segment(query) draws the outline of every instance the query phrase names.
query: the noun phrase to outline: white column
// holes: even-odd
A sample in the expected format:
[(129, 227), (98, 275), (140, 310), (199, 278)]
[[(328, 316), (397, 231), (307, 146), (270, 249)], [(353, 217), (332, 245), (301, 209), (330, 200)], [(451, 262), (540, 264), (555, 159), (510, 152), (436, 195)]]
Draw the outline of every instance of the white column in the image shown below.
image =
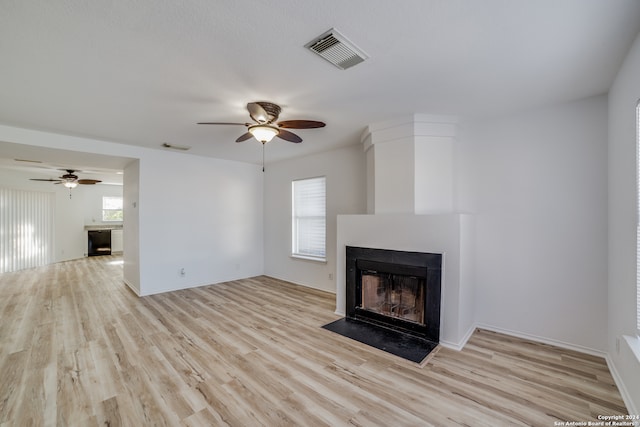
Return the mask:
[(373, 214), (403, 213), (424, 214), (453, 212), (454, 188), (453, 184), (454, 162), (453, 154), (456, 131), (456, 119), (448, 116), (414, 115), (397, 120), (370, 125), (361, 139), (367, 152), (368, 213)]

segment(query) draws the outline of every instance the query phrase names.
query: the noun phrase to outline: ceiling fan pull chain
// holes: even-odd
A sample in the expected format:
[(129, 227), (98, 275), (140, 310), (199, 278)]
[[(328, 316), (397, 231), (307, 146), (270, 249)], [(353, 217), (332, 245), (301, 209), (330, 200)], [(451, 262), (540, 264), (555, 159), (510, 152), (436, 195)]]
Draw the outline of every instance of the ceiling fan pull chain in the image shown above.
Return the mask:
[(265, 147), (266, 143), (263, 142), (262, 145), (262, 170), (264, 174), (265, 168)]

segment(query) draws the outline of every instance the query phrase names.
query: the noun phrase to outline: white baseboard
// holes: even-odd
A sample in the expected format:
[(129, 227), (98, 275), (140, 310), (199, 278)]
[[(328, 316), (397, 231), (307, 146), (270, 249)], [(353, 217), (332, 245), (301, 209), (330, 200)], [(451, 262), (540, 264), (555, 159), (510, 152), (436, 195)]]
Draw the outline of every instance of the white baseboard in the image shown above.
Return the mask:
[(476, 329), (476, 325), (472, 325), (467, 332), (463, 338), (458, 343), (454, 343), (449, 341), (444, 340), (440, 340), (439, 344), (444, 347), (458, 351), (461, 351), (464, 347), (475, 331)]
[(132, 292), (139, 297), (141, 296), (139, 292), (132, 286), (126, 281), (128, 280), (123, 280), (123, 281)]
[(551, 345), (566, 349), (599, 357), (606, 359), (607, 357), (607, 353), (603, 351), (569, 343), (562, 341), (515, 331), (480, 323), (476, 323), (475, 327), (499, 333), (529, 340)]
[(302, 283), (294, 281), (290, 279), (281, 277), (274, 275), (265, 273), (264, 276), (291, 283), (308, 288), (325, 292), (336, 295), (334, 294), (337, 292), (325, 289), (310, 285), (309, 283)]

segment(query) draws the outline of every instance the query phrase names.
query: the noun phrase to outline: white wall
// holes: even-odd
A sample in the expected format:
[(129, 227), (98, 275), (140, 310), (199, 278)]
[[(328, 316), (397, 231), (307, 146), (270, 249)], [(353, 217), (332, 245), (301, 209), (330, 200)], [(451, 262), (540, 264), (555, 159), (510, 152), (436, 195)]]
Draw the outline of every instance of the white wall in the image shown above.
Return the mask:
[(416, 136), (414, 149), (415, 153), (414, 165), (415, 171), (415, 214), (444, 213), (452, 212), (454, 205), (453, 200), (454, 194), (453, 175), (455, 171), (454, 151), (455, 143), (455, 136), (436, 137), (430, 136)]
[[(263, 222), (262, 173), (259, 166), (121, 144), (42, 132), (0, 125), (0, 140), (14, 143), (139, 159), (139, 193), (124, 191), (125, 204), (130, 203), (128, 197), (140, 197), (137, 202), (139, 235), (138, 240), (139, 261), (130, 250), (131, 244), (128, 227), (124, 229), (125, 237), (124, 261), (126, 269), (133, 280), (139, 275), (139, 286), (129, 283), (141, 295), (145, 295), (258, 275), (263, 273)], [(180, 277), (178, 273), (184, 267), (187, 275)], [(85, 212), (79, 208), (81, 222)]]
[[(365, 154), (360, 144), (349, 147), (310, 156), (268, 164), (265, 174), (265, 274), (303, 285), (332, 292), (336, 291), (335, 279), (336, 271), (336, 217), (340, 214), (357, 214), (366, 212), (366, 191)], [(327, 262), (323, 263), (291, 258), (291, 180), (306, 178), (326, 175), (327, 195), (327, 232), (326, 236)], [(329, 280), (329, 273), (333, 278)]]
[(607, 318), (607, 208), (607, 97), (599, 96), (568, 104), (545, 108), (483, 123), (467, 124), (460, 139), (462, 160), (460, 174), (465, 182), (456, 184), (461, 195), (460, 208), (476, 213), (477, 262), (476, 321), (495, 329), (565, 345), (600, 354), (606, 350)]
[[(150, 294), (255, 276), (263, 273), (263, 220), (262, 175), (261, 168), (256, 165), (154, 150), (140, 160), (139, 217), (140, 270), (141, 294)], [(178, 273), (184, 268), (184, 277)]]
[(636, 104), (640, 98), (640, 36), (635, 42), (619, 72), (609, 94), (609, 148), (608, 152), (609, 166), (608, 205), (609, 209), (608, 228), (609, 233), (608, 314), (608, 336), (607, 347), (614, 369), (622, 383), (621, 390), (630, 413), (637, 414), (640, 410), (640, 361), (632, 352), (623, 336), (635, 336), (636, 288), (636, 180), (636, 119), (635, 114)]
[(368, 167), (374, 170), (374, 214), (380, 214), (403, 213), (414, 212), (415, 204), (415, 178), (416, 172), (414, 168), (415, 150), (414, 136), (394, 140), (390, 142), (376, 143), (368, 150), (373, 152), (374, 165)]

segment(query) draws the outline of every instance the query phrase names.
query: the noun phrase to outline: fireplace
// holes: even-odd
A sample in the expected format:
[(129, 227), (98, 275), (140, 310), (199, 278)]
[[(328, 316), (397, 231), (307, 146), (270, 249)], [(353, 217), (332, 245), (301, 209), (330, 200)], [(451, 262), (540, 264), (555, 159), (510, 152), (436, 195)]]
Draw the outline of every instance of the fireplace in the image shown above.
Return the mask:
[(442, 254), (411, 252), (346, 246), (346, 318), (362, 321), (392, 329), (437, 343), (439, 342), (440, 324), (441, 276)]
[(375, 270), (369, 269), (361, 271), (361, 277), (360, 292), (356, 291), (357, 300), (356, 309), (362, 310), (420, 325), (424, 325), (424, 288), (425, 282), (424, 278), (410, 275), (379, 272), (377, 268), (385, 268), (378, 265), (370, 265)]
[[(420, 252), (428, 259), (415, 262), (410, 260), (384, 259), (375, 250), (365, 250), (363, 259), (400, 265), (426, 267), (427, 272), (424, 313), (424, 334), (451, 348), (461, 349), (474, 327), (472, 310), (476, 292), (474, 283), (476, 224), (474, 215), (457, 212), (456, 172), (458, 121), (456, 117), (418, 114), (412, 114), (387, 121), (370, 124), (361, 136), (366, 162), (366, 214), (338, 215), (336, 227), (336, 314), (345, 316), (345, 322), (373, 324), (375, 315), (389, 313), (385, 306), (373, 311), (368, 304), (356, 303), (356, 286), (361, 286), (363, 269), (354, 264), (359, 255), (351, 251), (347, 256), (347, 247), (398, 249)], [(420, 331), (415, 332), (414, 319), (404, 319), (398, 315), (390, 317), (393, 324), (405, 320), (401, 327), (419, 335)], [(386, 270), (378, 267), (369, 269), (380, 273)]]

